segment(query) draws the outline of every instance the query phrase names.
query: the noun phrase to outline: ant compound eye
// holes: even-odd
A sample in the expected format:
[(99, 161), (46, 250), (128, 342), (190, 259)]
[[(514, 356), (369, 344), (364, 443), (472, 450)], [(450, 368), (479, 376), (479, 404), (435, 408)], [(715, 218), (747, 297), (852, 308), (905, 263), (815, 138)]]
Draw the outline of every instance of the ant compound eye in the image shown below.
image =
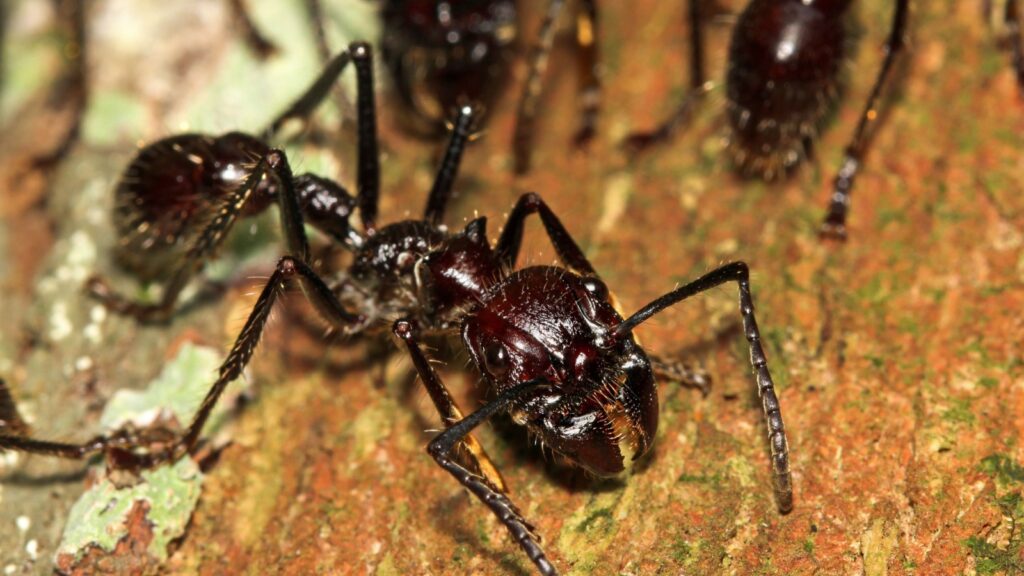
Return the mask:
[(482, 354), (486, 370), (492, 376), (496, 378), (501, 378), (505, 376), (510, 368), (509, 355), (504, 345), (497, 342), (492, 342), (485, 345)]
[(585, 290), (591, 295), (603, 300), (607, 299), (608, 295), (608, 290), (606, 285), (599, 279), (595, 277), (586, 277), (582, 279), (582, 284)]

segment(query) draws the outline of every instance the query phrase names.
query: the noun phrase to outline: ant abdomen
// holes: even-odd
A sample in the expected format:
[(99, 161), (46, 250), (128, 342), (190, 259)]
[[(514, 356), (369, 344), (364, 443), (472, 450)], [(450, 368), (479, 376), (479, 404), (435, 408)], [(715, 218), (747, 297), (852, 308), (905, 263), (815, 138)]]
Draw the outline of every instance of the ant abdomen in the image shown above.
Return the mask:
[[(218, 137), (196, 134), (186, 134), (169, 137), (143, 147), (125, 170), (116, 188), (115, 222), (120, 240), (117, 251), (118, 261), (142, 279), (151, 280), (161, 279), (176, 268), (172, 263), (189, 249), (188, 240), (201, 230), (205, 223), (196, 220), (208, 218), (218, 204), (244, 180), (253, 165), (270, 150), (265, 143), (249, 135), (233, 132)], [(252, 215), (265, 209), (273, 200), (268, 180), (263, 180), (243, 208), (243, 215)]]
[(783, 175), (803, 160), (821, 124), (836, 101), (842, 67), (848, 52), (848, 33), (843, 15), (849, 2), (806, 2), (799, 0), (753, 0), (740, 15), (730, 46), (727, 80), (728, 117), (730, 131), (729, 148), (735, 162), (744, 172), (769, 179)]

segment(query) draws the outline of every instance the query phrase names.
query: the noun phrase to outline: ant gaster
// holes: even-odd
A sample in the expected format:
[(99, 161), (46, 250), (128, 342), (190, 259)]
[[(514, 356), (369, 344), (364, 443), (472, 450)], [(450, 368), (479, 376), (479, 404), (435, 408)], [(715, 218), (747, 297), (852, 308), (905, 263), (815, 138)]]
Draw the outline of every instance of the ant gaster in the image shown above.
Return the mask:
[[(0, 448), (76, 459), (102, 452), (117, 466), (153, 466), (193, 453), (205, 423), (226, 385), (238, 377), (251, 358), (276, 301), (288, 286), (298, 283), (319, 314), (339, 331), (352, 336), (388, 324), (405, 347), (446, 428), (427, 445), (433, 459), (496, 514), (542, 574), (557, 574), (539, 544), (539, 538), (509, 497), (502, 477), (471, 431), (498, 412), (507, 412), (559, 455), (599, 476), (619, 475), (650, 449), (658, 426), (658, 404), (655, 371), (672, 371), (674, 367), (647, 354), (633, 337), (635, 328), (658, 312), (687, 298), (731, 281), (738, 284), (740, 311), (767, 426), (776, 499), (781, 512), (792, 509), (792, 487), (783, 419), (755, 318), (747, 266), (741, 262), (730, 263), (660, 297), (625, 319), (616, 309), (611, 294), (567, 230), (538, 194), (521, 195), (494, 246), (487, 239), (485, 217), (472, 219), (461, 232), (452, 233), (441, 223), (464, 147), (473, 130), (475, 109), (460, 107), (449, 144), (422, 219), (377, 225), (378, 180), (373, 101), (360, 98), (358, 195), (353, 199), (342, 187), (317, 180), (321, 194), (331, 193), (336, 204), (358, 208), (362, 231), (351, 228), (336, 210), (323, 228), (353, 254), (351, 265), (338, 281), (330, 282), (311, 266), (302, 215), (316, 214), (299, 189), (313, 177), (293, 175), (284, 152), (268, 148), (235, 188), (223, 193), (222, 207), (195, 240), (178, 278), (191, 276), (246, 208), (266, 195), (278, 200), (288, 249), (264, 287), (211, 388), (186, 431), (170, 443), (164, 434), (120, 430), (79, 444), (44, 441), (19, 434), (16, 426), (0, 438)], [(459, 335), (494, 398), (465, 417), (420, 347), (422, 334)], [(562, 265), (514, 269), (520, 249), (526, 218), (537, 213)], [(368, 45), (354, 43), (316, 83), (320, 97), (347, 62), (355, 62), (360, 95), (373, 94)], [(128, 301), (105, 288), (100, 295), (115, 309), (148, 319), (173, 307), (174, 297), (152, 307)], [(202, 165), (215, 160), (222, 166), (237, 159), (236, 147), (223, 145), (203, 150)], [(0, 420), (19, 422), (7, 390), (0, 384)], [(139, 178), (156, 177), (180, 165), (134, 164)], [(228, 143), (259, 141), (231, 134)], [(690, 384), (702, 384), (700, 376), (689, 372)], [(297, 107), (309, 112), (308, 93)], [(189, 143), (210, 141), (194, 135)], [(182, 145), (194, 155), (199, 149)]]
[[(788, 174), (809, 155), (812, 144), (838, 97), (842, 69), (848, 58), (851, 43), (848, 16), (852, 0), (750, 0), (733, 29), (729, 50), (726, 90), (729, 150), (735, 163), (743, 173), (771, 179)], [(896, 0), (892, 25), (885, 47), (885, 58), (834, 182), (827, 215), (822, 225), (822, 235), (844, 239), (851, 191), (868, 144), (868, 129), (878, 118), (879, 98), (898, 53), (904, 48), (909, 0)], [(666, 121), (653, 131), (634, 134), (626, 140), (626, 147), (636, 150), (667, 140), (691, 117), (694, 106), (714, 85), (706, 79), (703, 58), (702, 0), (689, 0), (688, 16), (691, 33), (690, 92)]]

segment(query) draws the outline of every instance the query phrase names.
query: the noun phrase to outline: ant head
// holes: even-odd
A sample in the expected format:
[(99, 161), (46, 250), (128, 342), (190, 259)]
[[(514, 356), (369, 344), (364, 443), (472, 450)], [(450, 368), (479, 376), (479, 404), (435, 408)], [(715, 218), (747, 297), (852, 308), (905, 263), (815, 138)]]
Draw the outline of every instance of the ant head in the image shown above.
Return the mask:
[(629, 333), (619, 336), (614, 330), (623, 320), (613, 307), (606, 287), (599, 279), (579, 276), (560, 268), (536, 267), (517, 271), (493, 289), (484, 305), (463, 324), (463, 338), (472, 358), (487, 380), (499, 391), (536, 378), (551, 383), (511, 409), (514, 421), (528, 426), (549, 447), (585, 469), (602, 476), (618, 474), (647, 450), (656, 430), (658, 411), (655, 383), (648, 358)]

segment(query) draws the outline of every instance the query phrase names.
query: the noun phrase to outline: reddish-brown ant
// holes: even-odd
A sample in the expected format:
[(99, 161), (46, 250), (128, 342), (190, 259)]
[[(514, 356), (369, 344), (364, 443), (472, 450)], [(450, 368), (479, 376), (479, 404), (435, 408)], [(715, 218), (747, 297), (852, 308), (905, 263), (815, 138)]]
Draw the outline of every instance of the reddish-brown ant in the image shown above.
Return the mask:
[(430, 136), (442, 134), (450, 112), (468, 101), (490, 109), (509, 76), (518, 29), (517, 4), (511, 0), (490, 0), (467, 2), (442, 2), (422, 0), (387, 0), (381, 7), (382, 31), (380, 49), (382, 61), (390, 74), (395, 93), (407, 112), (407, 123), (414, 131)]
[[(619, 475), (650, 449), (659, 422), (655, 372), (673, 372), (694, 385), (705, 385), (701, 375), (650, 357), (635, 341), (633, 329), (660, 311), (694, 295), (731, 281), (738, 284), (740, 311), (767, 426), (777, 504), (782, 513), (792, 508), (792, 485), (783, 419), (755, 318), (747, 266), (740, 261), (725, 265), (654, 300), (626, 319), (615, 309), (613, 297), (560, 221), (537, 194), (523, 194), (513, 209), (495, 246), (486, 239), (486, 218), (477, 218), (453, 235), (442, 222), (462, 152), (473, 128), (475, 109), (459, 108), (450, 142), (421, 219), (377, 225), (378, 175), (373, 99), (359, 98), (359, 189), (354, 199), (336, 184), (315, 180), (316, 194), (306, 197), (301, 189), (314, 177), (292, 175), (286, 155), (249, 136), (234, 134), (215, 139), (193, 135), (159, 143), (158, 163), (133, 161), (128, 186), (153, 178), (157, 196), (141, 196), (134, 213), (152, 215), (136, 225), (156, 226), (161, 213), (146, 210), (175, 191), (195, 195), (199, 189), (222, 198), (215, 216), (197, 236), (170, 288), (178, 288), (203, 265), (238, 216), (276, 199), (289, 249), (277, 264), (192, 422), (181, 436), (168, 443), (166, 435), (118, 431), (77, 444), (39, 440), (19, 434), (15, 424), (0, 439), (0, 449), (76, 458), (104, 452), (115, 466), (148, 467), (186, 456), (196, 448), (203, 426), (227, 384), (238, 377), (253, 355), (274, 305), (289, 284), (297, 283), (322, 317), (349, 336), (388, 325), (405, 346), (446, 427), (427, 447), (433, 459), (494, 512), (543, 574), (556, 574), (531, 526), (508, 497), (501, 476), (470, 431), (498, 412), (505, 412), (569, 461), (599, 476)], [(458, 335), (496, 398), (465, 417), (422, 351), (419, 334)], [(353, 254), (351, 263), (339, 281), (331, 283), (311, 267), (303, 215), (320, 218), (319, 225)], [(324, 72), (311, 91), (280, 118), (308, 112), (349, 60), (355, 62), (360, 96), (372, 95), (369, 46), (355, 43)], [(514, 271), (527, 216), (537, 213), (563, 266), (532, 266)], [(178, 292), (171, 289), (159, 305), (130, 302), (101, 285), (100, 296), (114, 309), (143, 318), (160, 317), (172, 310)], [(258, 163), (245, 169), (238, 187), (222, 173), (250, 153), (259, 153)], [(5, 388), (0, 384), (0, 421), (21, 422)], [(349, 227), (346, 217), (358, 205), (362, 231)], [(330, 201), (346, 209), (325, 212), (312, 205)], [(193, 188), (178, 190), (167, 186), (184, 178)], [(157, 253), (170, 247), (153, 242), (145, 249)], [(152, 146), (139, 154), (148, 159)]]
[[(732, 33), (726, 82), (729, 153), (742, 173), (771, 179), (788, 174), (806, 158), (823, 122), (837, 99), (843, 66), (849, 56), (850, 34), (847, 16), (852, 0), (751, 0), (740, 15)], [(844, 239), (851, 190), (868, 143), (867, 129), (876, 120), (879, 97), (897, 55), (903, 49), (909, 0), (896, 0), (892, 27), (885, 45), (885, 58), (835, 180), (828, 213), (822, 225), (822, 235)], [(633, 134), (625, 142), (627, 148), (637, 151), (670, 138), (692, 115), (693, 107), (711, 88), (704, 71), (701, 0), (689, 0), (688, 16), (691, 33), (691, 63), (690, 92), (666, 121), (653, 131)]]
[[(456, 2), (433, 0), (385, 0), (381, 6), (382, 27), (381, 54), (398, 99), (406, 110), (406, 123), (416, 133), (428, 136), (442, 135), (449, 112), (470, 101), (490, 110), (507, 82), (519, 32), (519, 4), (513, 0), (477, 0)], [(520, 96), (514, 130), (513, 152), (515, 172), (522, 174), (529, 170), (535, 124), (545, 73), (556, 33), (555, 24), (565, 5), (565, 0), (546, 0), (546, 8), (535, 45), (529, 59), (529, 73)], [(597, 9), (596, 0), (581, 0), (575, 20), (575, 39), (580, 81), (580, 126), (574, 137), (574, 144), (581, 147), (594, 136), (600, 98), (596, 33)], [(319, 0), (306, 0), (317, 32), (318, 47), (324, 58), (330, 53), (325, 40), (323, 11)]]

